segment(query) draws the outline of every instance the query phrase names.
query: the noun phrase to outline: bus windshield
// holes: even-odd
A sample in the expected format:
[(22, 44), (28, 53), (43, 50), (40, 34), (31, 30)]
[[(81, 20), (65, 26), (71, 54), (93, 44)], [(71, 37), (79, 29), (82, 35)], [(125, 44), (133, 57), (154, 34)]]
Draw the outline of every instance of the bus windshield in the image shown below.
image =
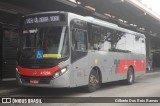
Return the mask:
[[(28, 29), (26, 28), (22, 30), (22, 58), (36, 58), (40, 59), (45, 58), (63, 58), (69, 55), (69, 40), (67, 32), (67, 27), (65, 26), (53, 26), (49, 27), (45, 27), (37, 28)], [(37, 52), (42, 56), (37, 57)]]

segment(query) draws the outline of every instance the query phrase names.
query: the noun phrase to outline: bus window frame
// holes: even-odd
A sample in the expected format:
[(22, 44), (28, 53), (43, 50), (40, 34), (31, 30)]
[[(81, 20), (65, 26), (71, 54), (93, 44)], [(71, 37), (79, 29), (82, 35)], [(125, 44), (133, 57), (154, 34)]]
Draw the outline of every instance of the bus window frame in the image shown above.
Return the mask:
[[(70, 37), (71, 43), (71, 50), (74, 51), (80, 52), (84, 52), (88, 53), (88, 48), (89, 50), (88, 45), (88, 41), (89, 43), (88, 38), (88, 33), (89, 35), (88, 30), (88, 22), (86, 22), (86, 21), (75, 18), (73, 19), (71, 19), (70, 22), (70, 35), (71, 39)], [(73, 31), (72, 33), (73, 29), (76, 29), (81, 30), (86, 32), (86, 38), (85, 36), (86, 40), (86, 50), (82, 51), (83, 50), (74, 50), (73, 47)]]
[[(71, 41), (72, 43), (71, 44), (72, 46), (71, 47), (73, 51), (86, 52), (88, 52), (88, 34), (87, 30), (85, 30), (77, 28), (72, 28), (71, 31), (72, 35), (71, 33), (72, 37), (71, 35), (72, 40)], [(74, 42), (72, 41), (74, 40), (73, 37), (73, 31), (74, 29), (83, 31), (85, 34), (85, 40), (86, 38), (85, 43), (86, 49), (84, 50), (79, 50), (74, 48), (73, 45)]]

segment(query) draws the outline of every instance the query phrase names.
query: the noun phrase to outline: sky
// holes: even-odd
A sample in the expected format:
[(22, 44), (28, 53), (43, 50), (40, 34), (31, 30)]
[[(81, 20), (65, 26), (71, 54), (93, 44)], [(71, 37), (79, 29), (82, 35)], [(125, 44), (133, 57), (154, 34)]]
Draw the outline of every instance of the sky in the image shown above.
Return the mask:
[(160, 0), (141, 0), (143, 4), (146, 4), (149, 8), (153, 8), (151, 9), (160, 15)]

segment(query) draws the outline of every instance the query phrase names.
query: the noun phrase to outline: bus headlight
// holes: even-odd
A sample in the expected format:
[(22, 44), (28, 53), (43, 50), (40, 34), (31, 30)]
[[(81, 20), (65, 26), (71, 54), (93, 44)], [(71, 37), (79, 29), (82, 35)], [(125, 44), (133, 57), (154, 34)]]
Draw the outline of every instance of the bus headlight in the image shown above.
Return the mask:
[(53, 77), (54, 78), (56, 78), (60, 76), (66, 72), (67, 72), (67, 67), (63, 68), (60, 70), (56, 72), (55, 73)]

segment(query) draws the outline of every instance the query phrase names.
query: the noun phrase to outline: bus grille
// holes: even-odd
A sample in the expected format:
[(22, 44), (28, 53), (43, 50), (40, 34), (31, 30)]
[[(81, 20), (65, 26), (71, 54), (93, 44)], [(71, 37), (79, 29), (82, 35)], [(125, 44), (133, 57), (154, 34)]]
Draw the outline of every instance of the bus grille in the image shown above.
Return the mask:
[(49, 84), (52, 79), (52, 77), (31, 77), (25, 76), (21, 76), (21, 79), (23, 83), (30, 83), (30, 80), (38, 80), (40, 82), (37, 84)]

